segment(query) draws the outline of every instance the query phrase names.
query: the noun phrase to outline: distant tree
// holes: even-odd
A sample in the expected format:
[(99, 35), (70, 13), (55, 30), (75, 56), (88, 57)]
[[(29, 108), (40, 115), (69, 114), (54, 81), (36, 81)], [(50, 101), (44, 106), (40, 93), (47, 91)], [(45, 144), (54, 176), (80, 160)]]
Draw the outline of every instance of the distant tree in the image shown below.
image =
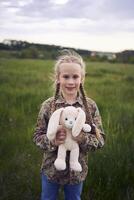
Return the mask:
[(98, 61), (102, 62), (107, 61), (108, 61), (108, 59), (106, 55), (99, 57)]
[(129, 63), (130, 63), (134, 64), (134, 56), (131, 56), (129, 59)]
[(40, 53), (39, 52), (37, 48), (33, 46), (27, 49), (22, 50), (20, 54), (20, 57), (23, 58), (32, 58), (37, 59), (38, 58)]
[(122, 52), (116, 54), (117, 58), (118, 63), (119, 62), (128, 63), (130, 62), (131, 63), (133, 59), (134, 55), (134, 51), (132, 50), (126, 50)]
[(4, 43), (0, 43), (0, 50), (9, 50), (9, 46), (5, 45)]

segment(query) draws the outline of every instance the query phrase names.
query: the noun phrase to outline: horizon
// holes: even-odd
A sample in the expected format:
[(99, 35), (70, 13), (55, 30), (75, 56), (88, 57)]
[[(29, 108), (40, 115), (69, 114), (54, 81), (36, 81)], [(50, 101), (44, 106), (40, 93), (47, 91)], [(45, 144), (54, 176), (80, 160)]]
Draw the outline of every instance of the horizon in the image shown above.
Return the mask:
[(14, 40), (18, 40), (27, 41), (31, 43), (35, 43), (53, 45), (85, 50), (93, 51), (110, 52), (114, 53), (119, 52), (126, 50), (134, 50), (134, 7), (133, 0), (128, 0), (127, 2), (124, 0), (99, 0), (101, 1), (94, 0), (93, 2), (90, 0), (79, 0), (76, 2), (73, 0), (47, 0), (43, 1), (39, 0), (1, 0), (0, 9), (0, 30), (1, 28), (0, 42), (7, 38), (11, 38)]
[(10, 39), (5, 39), (2, 41), (0, 41), (0, 43), (5, 43), (6, 40), (9, 41), (15, 40), (16, 41), (26, 42), (30, 44), (34, 44), (37, 45), (35, 44), (39, 45), (37, 44), (42, 45), (57, 46), (58, 47), (70, 49), (75, 49), (76, 51), (79, 50), (88, 51), (92, 52), (96, 52), (100, 53), (98, 52), (105, 53), (114, 53), (112, 54), (116, 53), (114, 54), (119, 53), (125, 51), (134, 51), (134, 49), (125, 49), (121, 51), (115, 51), (117, 52), (112, 51), (114, 52), (110, 51), (102, 51), (104, 50), (101, 51), (89, 49), (76, 48), (76, 47), (63, 46), (56, 44), (58, 45), (54, 44), (41, 43), (37, 42), (39, 43), (34, 42), (30, 42), (26, 40), (22, 40)]

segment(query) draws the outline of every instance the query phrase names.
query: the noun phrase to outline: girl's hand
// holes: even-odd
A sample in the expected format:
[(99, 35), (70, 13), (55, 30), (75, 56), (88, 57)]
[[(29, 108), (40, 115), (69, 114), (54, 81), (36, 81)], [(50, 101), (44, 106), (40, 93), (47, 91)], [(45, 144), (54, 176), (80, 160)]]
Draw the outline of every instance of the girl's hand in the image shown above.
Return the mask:
[(64, 143), (66, 138), (66, 130), (65, 129), (61, 127), (57, 132), (56, 137), (54, 141), (54, 143), (56, 146), (60, 146), (59, 145)]

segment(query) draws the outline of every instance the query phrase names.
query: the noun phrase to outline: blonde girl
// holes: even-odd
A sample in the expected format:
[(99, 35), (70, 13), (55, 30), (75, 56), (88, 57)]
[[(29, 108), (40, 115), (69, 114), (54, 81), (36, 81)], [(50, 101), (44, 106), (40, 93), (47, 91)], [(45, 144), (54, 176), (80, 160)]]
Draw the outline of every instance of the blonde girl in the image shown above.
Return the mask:
[[(36, 145), (43, 149), (43, 157), (41, 169), (42, 187), (41, 200), (54, 200), (58, 199), (58, 195), (59, 189), (62, 184), (64, 191), (65, 200), (80, 200), (82, 191), (83, 182), (87, 176), (88, 170), (88, 163), (87, 156), (88, 152), (103, 147), (104, 143), (104, 134), (102, 126), (101, 117), (98, 108), (96, 104), (92, 99), (87, 97), (84, 90), (83, 86), (85, 77), (85, 64), (81, 56), (75, 52), (68, 50), (64, 50), (61, 55), (58, 59), (55, 64), (55, 92), (54, 96), (44, 101), (41, 106), (37, 121), (37, 126), (34, 135), (33, 139)], [(46, 135), (48, 122), (51, 115), (56, 109), (63, 107), (69, 106), (80, 107), (85, 111), (86, 115), (86, 123), (90, 124), (92, 128), (92, 132), (88, 133), (82, 131), (80, 135), (74, 139), (78, 142), (80, 150), (79, 161), (82, 167), (82, 172), (77, 172), (69, 169), (69, 152), (67, 152), (66, 160), (67, 164), (67, 168), (65, 170), (59, 171), (54, 167), (54, 162), (57, 156), (57, 149), (59, 145), (65, 142), (66, 138), (66, 131), (62, 128), (57, 132), (55, 140), (51, 142), (48, 139)]]

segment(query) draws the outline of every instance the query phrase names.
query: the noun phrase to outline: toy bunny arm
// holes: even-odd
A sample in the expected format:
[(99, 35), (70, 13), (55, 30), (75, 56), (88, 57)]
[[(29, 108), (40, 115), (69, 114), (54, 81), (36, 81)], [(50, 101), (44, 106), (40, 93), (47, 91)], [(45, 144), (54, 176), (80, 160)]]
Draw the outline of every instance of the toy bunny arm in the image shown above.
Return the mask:
[(49, 122), (49, 116), (48, 114), (50, 111), (51, 106), (50, 105), (51, 102), (47, 100), (48, 101), (46, 101), (42, 104), (38, 115), (37, 122), (34, 133), (33, 138), (33, 142), (40, 148), (45, 151), (55, 151), (57, 148), (57, 146), (53, 145), (48, 139), (46, 134), (47, 130), (48, 120)]
[(88, 124), (84, 124), (82, 130), (84, 132), (85, 132), (89, 133), (91, 130), (91, 126)]

